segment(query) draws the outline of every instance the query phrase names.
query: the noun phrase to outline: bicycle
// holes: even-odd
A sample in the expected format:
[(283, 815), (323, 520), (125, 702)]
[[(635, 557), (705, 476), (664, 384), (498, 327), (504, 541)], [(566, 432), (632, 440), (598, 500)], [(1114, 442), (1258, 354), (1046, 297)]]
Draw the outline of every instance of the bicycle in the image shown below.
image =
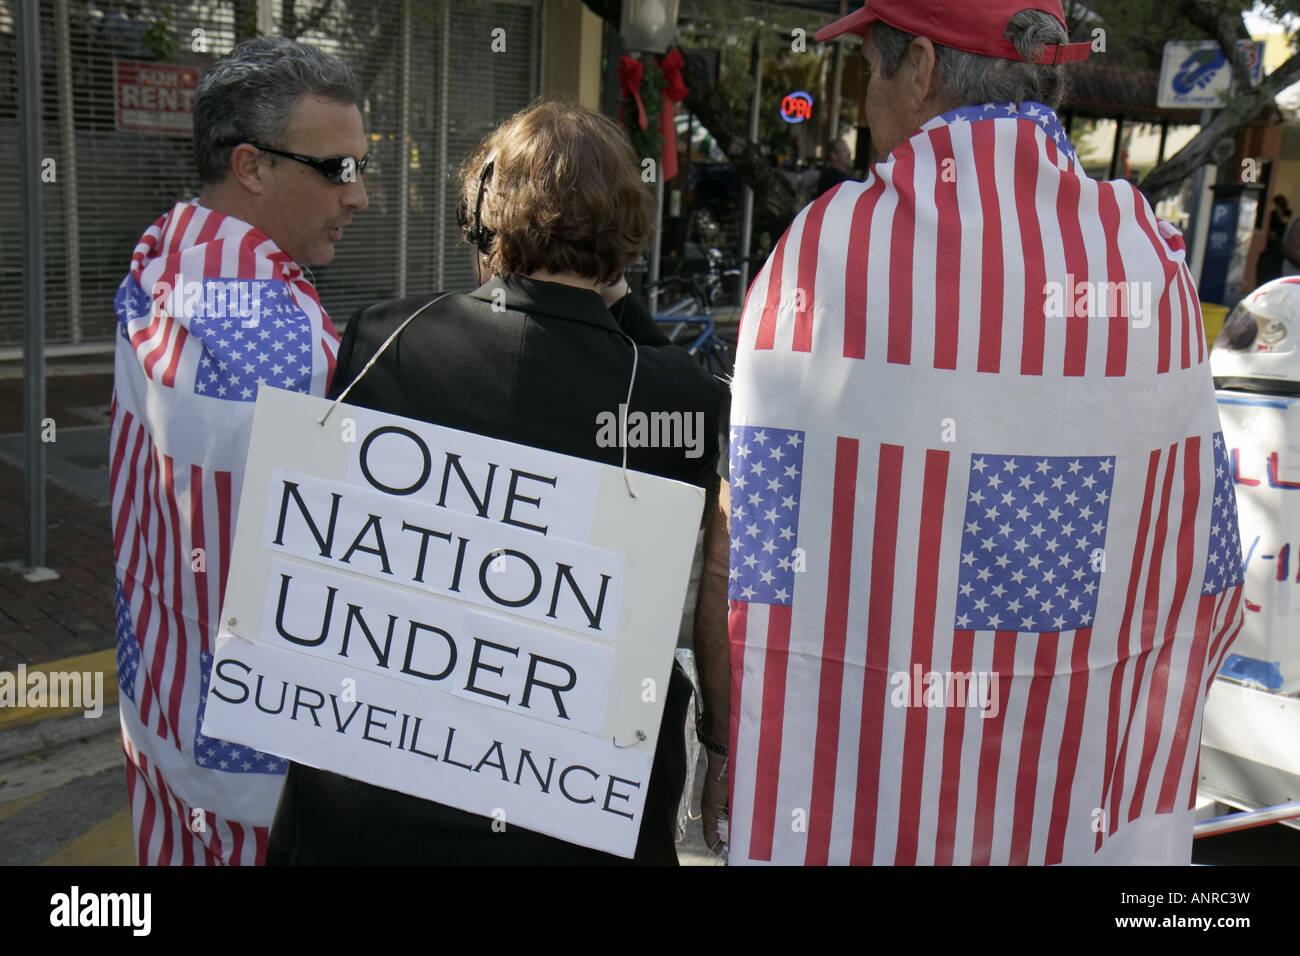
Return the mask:
[[(725, 278), (739, 275), (739, 268), (723, 268), (725, 255), (716, 249), (708, 249), (708, 272), (702, 276), (672, 276), (663, 278), (647, 287), (647, 298), (657, 302), (665, 298), (672, 300), (668, 306), (657, 309), (652, 316), (663, 328), (669, 340), (684, 347), (709, 373), (724, 378), (730, 376), (733, 366), (730, 345), (717, 334), (711, 311), (714, 302), (722, 292)], [(678, 340), (684, 331), (692, 336), (688, 345)]]

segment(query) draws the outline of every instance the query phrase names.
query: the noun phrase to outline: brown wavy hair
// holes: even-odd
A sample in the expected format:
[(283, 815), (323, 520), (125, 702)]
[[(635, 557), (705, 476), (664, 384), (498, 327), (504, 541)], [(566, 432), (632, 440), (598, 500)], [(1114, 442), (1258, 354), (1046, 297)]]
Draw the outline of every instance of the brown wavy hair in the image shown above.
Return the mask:
[(482, 199), (481, 218), (483, 228), (494, 233), (485, 258), (488, 269), (500, 275), (526, 274), (539, 270), (574, 273), (601, 283), (616, 282), (635, 258), (647, 250), (654, 228), (654, 202), (641, 178), (637, 159), (623, 130), (612, 120), (573, 102), (549, 101), (517, 113), (486, 137), (461, 166), (459, 176), (462, 207), (472, 228), (481, 175), (490, 160), (493, 164)]

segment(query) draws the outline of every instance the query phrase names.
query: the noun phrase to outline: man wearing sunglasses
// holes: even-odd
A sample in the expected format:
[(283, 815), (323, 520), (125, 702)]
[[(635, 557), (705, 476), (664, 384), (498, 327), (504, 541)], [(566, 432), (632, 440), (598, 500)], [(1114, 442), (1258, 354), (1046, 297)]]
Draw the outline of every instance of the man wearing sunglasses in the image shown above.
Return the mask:
[(110, 453), (117, 594), (117, 639), (123, 746), (137, 857), (141, 864), (261, 864), (286, 765), (278, 758), (201, 734), (202, 710), (237, 515), (239, 488), (257, 393), (263, 384), (324, 396), (335, 367), (339, 338), (303, 267), (327, 264), (353, 215), (368, 205), (363, 175), (369, 162), (356, 82), (346, 64), (313, 48), (278, 36), (242, 42), (207, 73), (196, 91), (194, 110), (195, 159), (202, 186), (198, 199), (178, 203), (143, 233), (114, 302), (119, 322)]
[(199, 203), (240, 210), (265, 226), (264, 232), (280, 238), (279, 245), (302, 265), (325, 265), (334, 258), (334, 243), (340, 240), (353, 212), (364, 209), (368, 203), (362, 178), (369, 161), (357, 106), (305, 95), (297, 105), (288, 138), (321, 145), (316, 156), (250, 141), (226, 141), (217, 148), (229, 148), (231, 174), (205, 188)]

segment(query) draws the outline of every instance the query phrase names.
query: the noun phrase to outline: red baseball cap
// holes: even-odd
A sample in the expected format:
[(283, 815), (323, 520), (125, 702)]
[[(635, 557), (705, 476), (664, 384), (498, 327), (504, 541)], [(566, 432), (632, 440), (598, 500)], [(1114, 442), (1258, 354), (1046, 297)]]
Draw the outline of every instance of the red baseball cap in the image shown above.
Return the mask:
[[(1031, 9), (1049, 14), (1065, 26), (1063, 7), (1060, 0), (867, 0), (861, 9), (834, 22), (816, 32), (814, 41), (822, 42), (846, 33), (862, 35), (870, 24), (879, 21), (906, 33), (927, 38), (934, 43), (975, 54), (1019, 61), (1024, 61), (1012, 42), (1004, 36), (1010, 20), (1022, 10)], [(1085, 59), (1092, 50), (1089, 42), (1049, 46), (1034, 62), (1042, 64), (1057, 64)]]

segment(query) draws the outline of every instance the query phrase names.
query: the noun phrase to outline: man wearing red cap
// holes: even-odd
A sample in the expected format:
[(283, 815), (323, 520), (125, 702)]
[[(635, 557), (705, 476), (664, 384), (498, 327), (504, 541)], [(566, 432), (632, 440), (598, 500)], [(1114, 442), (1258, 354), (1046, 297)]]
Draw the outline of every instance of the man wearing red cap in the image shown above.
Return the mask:
[[(729, 840), (731, 862), (917, 864), (1188, 863), (1203, 699), (1241, 621), (1242, 550), (1197, 298), (1180, 237), (1129, 183), (1088, 179), (1055, 113), (1063, 92), (1062, 64), (1088, 56), (1089, 44), (1069, 43), (1059, 1), (870, 0), (862, 9), (815, 34), (818, 41), (856, 32), (871, 74), (864, 107), (879, 161), (863, 182), (842, 183), (799, 213), (749, 290), (740, 333), (732, 409), (729, 496), (715, 516), (710, 539), (729, 549), (729, 569), (706, 574), (701, 601), (721, 600), (722, 573), (729, 574), (731, 701), (709, 674), (701, 733), (711, 749), (705, 837)], [(719, 794), (723, 766), (730, 771), (730, 794)]]

